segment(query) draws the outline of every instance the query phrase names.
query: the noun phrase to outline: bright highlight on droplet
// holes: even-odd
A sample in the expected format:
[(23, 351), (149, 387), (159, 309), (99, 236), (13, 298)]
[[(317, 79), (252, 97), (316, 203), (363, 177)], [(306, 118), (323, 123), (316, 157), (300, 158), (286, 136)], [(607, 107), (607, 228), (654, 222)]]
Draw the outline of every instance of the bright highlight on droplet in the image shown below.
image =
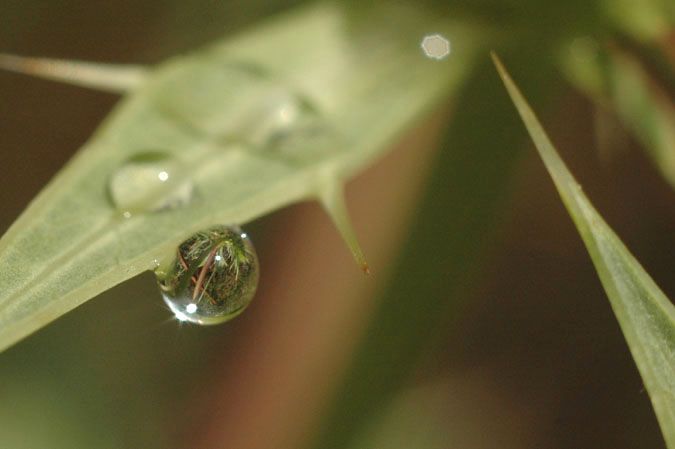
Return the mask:
[(168, 173), (166, 171), (162, 171), (158, 173), (158, 179), (161, 181), (167, 181), (169, 177)]
[(450, 54), (450, 41), (439, 34), (435, 34), (431, 35), (428, 35), (424, 37), (420, 45), (427, 57), (438, 60), (441, 60)]
[(186, 306), (186, 312), (191, 314), (196, 312), (197, 310), (197, 305), (193, 303), (191, 303)]

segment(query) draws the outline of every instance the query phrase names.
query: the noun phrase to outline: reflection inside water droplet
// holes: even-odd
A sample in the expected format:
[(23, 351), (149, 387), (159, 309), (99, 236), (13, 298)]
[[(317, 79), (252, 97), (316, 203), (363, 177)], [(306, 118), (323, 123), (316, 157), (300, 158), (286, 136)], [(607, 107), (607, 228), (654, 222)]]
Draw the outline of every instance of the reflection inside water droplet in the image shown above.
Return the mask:
[(159, 287), (165, 301), (178, 319), (204, 325), (221, 323), (234, 317), (243, 311), (252, 299), (256, 291), (259, 275), (258, 259), (251, 241), (238, 227), (215, 226), (204, 231), (198, 232), (180, 245), (175, 259), (167, 272), (156, 272)]
[(185, 206), (189, 202), (193, 195), (194, 186), (187, 174), (181, 171), (180, 165), (167, 154), (162, 152), (144, 152), (133, 156), (114, 171), (110, 177), (108, 184), (109, 197), (116, 208), (128, 219), (135, 213)]

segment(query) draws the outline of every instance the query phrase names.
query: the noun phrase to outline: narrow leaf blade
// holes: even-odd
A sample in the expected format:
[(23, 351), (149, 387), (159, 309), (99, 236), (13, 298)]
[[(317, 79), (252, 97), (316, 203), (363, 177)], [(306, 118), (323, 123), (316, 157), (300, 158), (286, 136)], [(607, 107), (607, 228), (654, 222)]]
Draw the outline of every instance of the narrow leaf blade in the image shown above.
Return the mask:
[(146, 68), (136, 65), (118, 65), (44, 58), (25, 57), (0, 53), (0, 69), (34, 76), (47, 79), (114, 93), (125, 93), (142, 85), (147, 75)]
[(494, 63), (558, 190), (588, 250), (623, 332), (651, 399), (668, 448), (675, 448), (675, 307), (649, 276), (594, 208), (560, 158), (535, 115), (497, 57), (493, 54)]

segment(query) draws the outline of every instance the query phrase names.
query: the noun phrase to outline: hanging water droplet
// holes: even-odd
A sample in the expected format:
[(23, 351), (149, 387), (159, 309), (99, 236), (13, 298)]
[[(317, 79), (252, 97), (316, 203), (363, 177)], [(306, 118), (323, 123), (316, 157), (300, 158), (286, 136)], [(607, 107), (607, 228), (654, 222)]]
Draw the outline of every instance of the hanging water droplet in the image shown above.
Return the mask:
[(116, 208), (127, 218), (138, 212), (152, 211), (183, 206), (189, 202), (193, 195), (194, 186), (189, 177), (180, 169), (180, 165), (166, 153), (160, 152), (146, 152), (137, 154), (128, 160), (113, 172), (109, 180), (108, 187), (109, 196)]
[(235, 317), (245, 309), (252, 299), (256, 290), (259, 276), (258, 260), (252, 242), (238, 227), (214, 226), (189, 238), (178, 247), (176, 259), (166, 273), (156, 273), (159, 287), (165, 301), (178, 319), (204, 325), (221, 323)]

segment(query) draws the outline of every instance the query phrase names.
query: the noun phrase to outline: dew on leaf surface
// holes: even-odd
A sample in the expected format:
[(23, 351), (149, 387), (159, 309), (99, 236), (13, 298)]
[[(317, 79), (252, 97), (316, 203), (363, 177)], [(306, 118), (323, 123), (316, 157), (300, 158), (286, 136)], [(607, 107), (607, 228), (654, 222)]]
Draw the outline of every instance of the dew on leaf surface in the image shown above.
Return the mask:
[(194, 192), (194, 184), (177, 162), (165, 152), (142, 152), (129, 159), (113, 171), (108, 181), (108, 193), (111, 201), (117, 210), (127, 217), (140, 212), (148, 212), (185, 206), (190, 202)]
[(215, 67), (205, 64), (202, 58), (168, 72), (155, 87), (152, 95), (163, 114), (181, 122), (198, 137), (244, 144), (251, 151), (294, 163), (311, 161), (324, 155), (335, 138), (321, 107), (299, 89), (277, 75), (253, 64), (239, 63), (219, 64)]

